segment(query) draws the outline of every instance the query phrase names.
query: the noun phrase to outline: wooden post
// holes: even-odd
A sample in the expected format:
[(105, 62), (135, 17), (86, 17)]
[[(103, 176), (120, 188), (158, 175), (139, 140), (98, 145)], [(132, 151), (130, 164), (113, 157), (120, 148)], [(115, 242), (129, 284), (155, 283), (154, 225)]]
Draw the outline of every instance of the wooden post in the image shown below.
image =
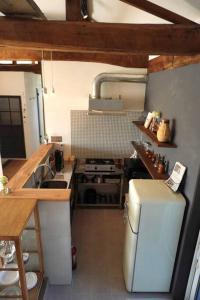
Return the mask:
[(27, 287), (26, 283), (25, 270), (23, 261), (22, 248), (20, 237), (18, 237), (15, 241), (16, 254), (17, 262), (19, 270), (20, 288), (21, 286), (22, 298), (23, 300), (27, 300), (29, 299)]
[(38, 205), (36, 205), (34, 211), (35, 226), (36, 232), (36, 238), (38, 250), (39, 255), (39, 259), (40, 271), (42, 274), (43, 276), (44, 272), (44, 268), (43, 257), (42, 244), (41, 240), (40, 225), (39, 213), (38, 209)]

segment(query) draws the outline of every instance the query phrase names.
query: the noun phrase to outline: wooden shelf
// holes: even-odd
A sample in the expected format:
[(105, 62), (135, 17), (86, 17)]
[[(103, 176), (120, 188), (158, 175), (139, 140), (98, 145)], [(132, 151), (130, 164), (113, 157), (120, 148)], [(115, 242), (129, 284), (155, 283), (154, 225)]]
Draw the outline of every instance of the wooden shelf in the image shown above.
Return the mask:
[(40, 291), (42, 286), (43, 280), (43, 274), (39, 272), (36, 272), (38, 280), (37, 285), (32, 289), (28, 291), (29, 296), (29, 300), (34, 300), (39, 298)]
[(171, 148), (175, 148), (178, 146), (173, 143), (167, 142), (169, 143), (163, 142), (159, 142), (155, 134), (148, 129), (144, 127), (143, 122), (139, 121), (133, 121), (132, 123), (137, 126), (137, 129), (138, 127), (140, 131), (141, 131), (152, 140), (152, 142), (158, 146), (159, 147)]
[(146, 156), (145, 152), (142, 146), (137, 144), (137, 143), (133, 141), (131, 142), (133, 146), (137, 152), (143, 163), (147, 169), (149, 173), (153, 179), (158, 179), (165, 180), (169, 177), (168, 176), (167, 174), (159, 174), (153, 165), (153, 164), (150, 159)]
[[(18, 268), (14, 268), (13, 270), (18, 270), (19, 274), (19, 279), (21, 290), (21, 296), (16, 296), (2, 297), (5, 298), (21, 298), (24, 300), (38, 300), (43, 281), (43, 277), (44, 271), (42, 249), (41, 243), (40, 228), (38, 208), (36, 199), (10, 199), (9, 200), (0, 198), (0, 204), (1, 208), (0, 213), (0, 240), (4, 240), (8, 241), (12, 240), (15, 244), (16, 253), (15, 254), (15, 258)], [(35, 224), (36, 235), (35, 239), (37, 244), (37, 250), (28, 251), (29, 253), (38, 254), (39, 268), (39, 272), (36, 272), (38, 280), (36, 287), (28, 291), (26, 283), (26, 273), (25, 266), (23, 261), (23, 257), (22, 232), (26, 228), (28, 220), (32, 213), (34, 214), (34, 218)], [(0, 268), (0, 271), (12, 271), (12, 268)]]
[[(28, 291), (29, 296), (29, 300), (34, 300), (38, 299), (42, 285), (43, 281), (43, 274), (39, 272), (36, 272), (37, 276), (38, 279), (37, 284), (35, 287)], [(22, 295), (14, 295), (12, 296), (7, 297), (3, 296), (0, 296), (0, 300), (1, 298), (3, 299), (7, 298), (9, 299), (11, 298), (16, 299), (20, 299), (18, 298), (22, 299)]]
[(87, 186), (106, 186), (115, 185), (119, 185), (120, 183), (121, 182), (117, 183), (103, 183), (105, 182), (101, 183), (92, 183), (94, 182), (88, 183), (90, 182), (86, 183), (81, 183), (83, 182), (79, 183), (79, 184)]
[(104, 203), (100, 204), (101, 203), (95, 204), (90, 204), (86, 203), (88, 204), (77, 203), (77, 207), (93, 207), (97, 208), (100, 207), (104, 208), (105, 207), (111, 207), (109, 208), (116, 207), (120, 207), (121, 205), (120, 203), (116, 204), (102, 204)]

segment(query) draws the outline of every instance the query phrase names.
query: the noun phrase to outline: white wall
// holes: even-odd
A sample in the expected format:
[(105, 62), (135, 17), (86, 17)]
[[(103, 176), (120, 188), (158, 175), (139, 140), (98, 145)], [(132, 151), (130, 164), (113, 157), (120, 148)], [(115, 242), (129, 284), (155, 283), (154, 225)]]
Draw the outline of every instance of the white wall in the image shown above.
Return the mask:
[[(65, 146), (65, 156), (70, 155), (71, 133), (70, 110), (88, 110), (88, 103), (89, 93), (91, 95), (93, 79), (100, 73), (107, 72), (112, 73), (120, 73), (145, 74), (147, 69), (133, 69), (114, 66), (106, 64), (82, 62), (72, 62), (54, 61), (52, 66), (50, 62), (45, 61), (43, 64), (43, 79), (45, 79), (45, 84), (49, 93), (44, 95), (46, 130), (49, 137), (53, 135), (62, 135)], [(119, 94), (125, 99), (126, 103), (135, 101), (136, 105), (135, 110), (143, 110), (144, 104), (144, 98), (145, 90), (144, 85), (139, 85), (133, 89), (133, 84), (118, 84), (120, 85), (105, 83), (102, 87), (102, 94), (109, 97), (118, 97)], [(52, 68), (53, 66), (53, 83), (55, 90), (55, 94), (51, 94), (52, 86)]]
[(38, 140), (36, 137), (37, 132), (38, 132), (37, 128), (36, 103), (36, 89), (37, 85), (41, 90), (41, 83), (40, 87), (38, 78), (41, 76), (32, 73), (16, 72), (0, 72), (0, 95), (6, 95), (21, 96), (22, 106), (22, 110), (24, 130), (25, 139), (26, 155), (28, 157), (37, 149), (39, 145)]
[(37, 88), (38, 86), (41, 91), (41, 83), (39, 87), (38, 83), (38, 75), (36, 75), (32, 73), (24, 73), (25, 91), (26, 100), (28, 115), (29, 133), (30, 139), (29, 137), (30, 143), (29, 141), (30, 145), (31, 152), (35, 151), (39, 146), (40, 142), (39, 131), (38, 108), (37, 105), (36, 86)]

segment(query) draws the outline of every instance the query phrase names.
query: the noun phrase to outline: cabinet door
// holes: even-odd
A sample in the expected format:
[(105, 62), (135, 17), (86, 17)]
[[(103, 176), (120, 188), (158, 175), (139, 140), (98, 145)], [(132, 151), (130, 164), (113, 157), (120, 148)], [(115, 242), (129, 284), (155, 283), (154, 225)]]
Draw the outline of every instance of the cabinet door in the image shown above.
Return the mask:
[(126, 219), (125, 234), (124, 249), (123, 266), (124, 276), (126, 287), (128, 291), (132, 291), (133, 280), (134, 272), (134, 267), (136, 254), (137, 238), (137, 234), (133, 233), (132, 229), (131, 228), (130, 223), (128, 219), (128, 215), (124, 218)]

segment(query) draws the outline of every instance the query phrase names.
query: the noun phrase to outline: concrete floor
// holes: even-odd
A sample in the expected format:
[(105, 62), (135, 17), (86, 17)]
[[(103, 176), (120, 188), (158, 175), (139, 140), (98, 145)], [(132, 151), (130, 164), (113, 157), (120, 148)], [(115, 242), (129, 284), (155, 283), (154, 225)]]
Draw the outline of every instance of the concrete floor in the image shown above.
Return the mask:
[(77, 263), (78, 263), (77, 269), (73, 271), (73, 281), (71, 286), (49, 286), (47, 297), (46, 299), (51, 300), (108, 300), (150, 299), (158, 300), (171, 299), (170, 295), (154, 294), (133, 294), (126, 291), (123, 277), (122, 266), (123, 244), (124, 231), (122, 211), (117, 209), (80, 209), (75, 211), (73, 222), (72, 234), (73, 238), (73, 244), (77, 247), (78, 251)]

